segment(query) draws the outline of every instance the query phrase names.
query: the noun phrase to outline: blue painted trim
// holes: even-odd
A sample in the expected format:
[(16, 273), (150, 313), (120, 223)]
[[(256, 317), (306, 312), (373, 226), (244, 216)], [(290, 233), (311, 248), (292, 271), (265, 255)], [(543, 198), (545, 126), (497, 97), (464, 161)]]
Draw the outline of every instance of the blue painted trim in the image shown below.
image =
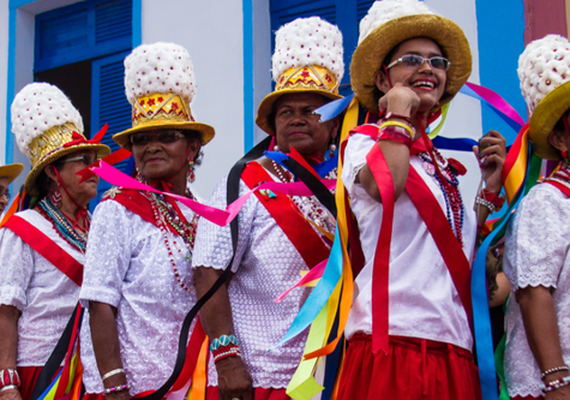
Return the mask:
[(13, 163), (14, 139), (11, 129), (11, 114), (10, 109), (15, 93), (15, 70), (16, 56), (17, 8), (12, 8), (12, 1), (10, 2), (9, 19), (8, 57), (7, 89), (6, 94), (6, 122), (5, 163), (8, 164)]
[(9, 8), (11, 9), (15, 9), (22, 6), (23, 6), (34, 2), (38, 0), (10, 0), (9, 4)]
[(132, 0), (132, 47), (133, 49), (142, 44), (142, 0)]
[[(504, 0), (498, 2), (494, 0), (476, 0), (476, 9), (478, 32), (479, 66), (481, 85), (490, 88), (498, 93), (513, 106), (525, 120), (527, 115), (526, 104), (520, 92), (520, 83), (516, 72), (518, 67), (518, 58), (524, 49), (524, 33), (525, 27), (524, 4), (523, 0)], [(482, 118), (483, 134), (493, 128), (504, 135), (508, 143), (512, 143), (518, 134), (492, 110), (488, 106), (482, 105)], [(497, 40), (497, 37), (508, 38), (508, 46), (504, 40)]]
[(242, 6), (243, 14), (243, 38), (244, 94), (244, 153), (247, 153), (254, 146), (254, 94), (253, 42), (253, 0), (243, 0)]

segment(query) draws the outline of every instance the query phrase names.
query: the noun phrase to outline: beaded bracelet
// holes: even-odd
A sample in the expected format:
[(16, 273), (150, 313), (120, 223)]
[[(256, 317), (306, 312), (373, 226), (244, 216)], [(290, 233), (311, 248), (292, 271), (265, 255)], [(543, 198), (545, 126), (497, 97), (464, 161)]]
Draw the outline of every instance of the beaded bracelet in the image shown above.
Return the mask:
[(214, 363), (216, 363), (221, 360), (229, 357), (233, 357), (236, 356), (241, 357), (241, 352), (238, 346), (234, 345), (230, 345), (223, 349), (226, 351), (216, 351), (216, 352), (213, 356)]
[(479, 197), (478, 196), (475, 200), (475, 202), (477, 205), (481, 205), (485, 207), (489, 210), (490, 213), (495, 213), (493, 212), (497, 211), (495, 205), (491, 202), (483, 198)]
[(239, 345), (239, 340), (233, 335), (223, 335), (213, 340), (210, 346), (210, 350), (213, 352), (219, 348), (221, 346), (226, 346), (230, 344)]
[(0, 387), (4, 387), (8, 385), (14, 385), (18, 388), (21, 384), (21, 381), (17, 370), (15, 369), (2, 369), (4, 370), (0, 370)]
[(570, 376), (567, 376), (562, 379), (560, 379), (552, 381), (545, 385), (543, 384), (540, 385), (540, 388), (544, 394), (561, 388), (570, 385)]
[(565, 365), (561, 366), (560, 366), (549, 369), (545, 371), (541, 374), (541, 379), (544, 380), (546, 376), (556, 372), (565, 371), (569, 371), (569, 367)]
[(490, 202), (494, 205), (496, 211), (499, 211), (502, 207), (505, 201), (504, 197), (497, 195), (494, 193), (485, 188), (481, 191), (480, 197), (481, 197)]
[(103, 381), (115, 375), (123, 373), (124, 375), (125, 371), (125, 370), (121, 368), (117, 368), (106, 373), (101, 377), (102, 381)]
[(104, 393), (107, 395), (108, 394), (115, 393), (127, 390), (128, 390), (132, 387), (128, 384), (124, 384), (118, 386), (107, 388), (104, 389)]
[(1, 388), (0, 387), (0, 392), (4, 392), (4, 391), (13, 389), (18, 390), (18, 386), (17, 386), (13, 384), (8, 384), (10, 385), (6, 385)]

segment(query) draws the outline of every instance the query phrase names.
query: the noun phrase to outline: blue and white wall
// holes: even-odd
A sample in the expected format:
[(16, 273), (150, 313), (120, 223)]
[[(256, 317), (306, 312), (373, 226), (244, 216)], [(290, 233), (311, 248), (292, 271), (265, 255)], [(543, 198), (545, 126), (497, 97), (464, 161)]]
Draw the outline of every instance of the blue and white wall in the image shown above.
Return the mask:
[[(269, 0), (169, 0), (162, 2), (147, 0), (134, 0), (135, 8), (133, 26), (139, 26), (139, 33), (133, 35), (133, 44), (166, 41), (176, 42), (187, 48), (193, 59), (199, 91), (192, 104), (195, 119), (214, 125), (217, 137), (205, 148), (204, 163), (197, 172), (196, 190), (203, 197), (208, 197), (215, 184), (240, 156), (265, 135), (253, 125), (257, 105), (271, 89), (270, 70), (271, 45)], [(471, 82), (484, 85), (498, 92), (514, 106), (524, 118), (527, 114), (518, 86), (516, 70), (518, 56), (524, 48), (524, 0), (425, 0), (429, 7), (440, 14), (457, 22), (464, 30), (470, 42), (474, 62)], [(34, 19), (36, 14), (77, 2), (73, 0), (2, 0), (0, 4), (0, 58), (5, 61), (0, 62), (0, 112), (7, 113), (14, 94), (33, 79)], [(441, 134), (450, 137), (469, 137), (478, 139), (484, 131), (493, 128), (503, 132), (511, 141), (515, 134), (486, 107), (460, 93), (452, 103), (448, 120)], [(0, 163), (20, 161), (27, 162), (12, 145), (8, 114), (0, 117)], [(472, 154), (452, 155), (459, 159), (468, 167), (469, 173), (462, 181), (464, 198), (471, 203), (479, 180), (478, 167)]]

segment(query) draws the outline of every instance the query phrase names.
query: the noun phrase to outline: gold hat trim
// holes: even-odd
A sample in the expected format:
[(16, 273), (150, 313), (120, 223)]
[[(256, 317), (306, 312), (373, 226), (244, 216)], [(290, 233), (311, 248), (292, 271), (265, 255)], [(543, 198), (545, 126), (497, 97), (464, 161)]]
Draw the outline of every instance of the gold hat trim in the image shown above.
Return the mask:
[(323, 89), (333, 93), (338, 94), (338, 89), (339, 85), (334, 75), (326, 68), (314, 65), (307, 65), (309, 66), (294, 67), (289, 69), (283, 73), (277, 81), (276, 90), (277, 91), (285, 89), (293, 89), (297, 88), (302, 89)]

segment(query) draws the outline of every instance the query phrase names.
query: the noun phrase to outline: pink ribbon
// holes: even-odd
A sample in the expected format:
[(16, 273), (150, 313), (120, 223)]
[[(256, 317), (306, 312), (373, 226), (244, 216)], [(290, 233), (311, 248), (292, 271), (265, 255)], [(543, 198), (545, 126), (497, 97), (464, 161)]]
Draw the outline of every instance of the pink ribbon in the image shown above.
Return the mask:
[[(102, 179), (115, 186), (126, 189), (149, 191), (171, 197), (179, 201), (204, 218), (220, 226), (224, 226), (230, 223), (234, 219), (250, 196), (256, 191), (266, 189), (292, 196), (314, 196), (311, 191), (303, 182), (288, 183), (270, 182), (266, 182), (251, 190), (230, 204), (223, 210), (200, 203), (183, 196), (171, 193), (160, 191), (150, 186), (144, 184), (120, 171), (101, 160), (98, 166), (89, 167), (93, 173), (97, 175)], [(336, 185), (336, 180), (332, 179), (320, 180), (331, 191)]]
[(491, 89), (475, 84), (468, 82), (464, 84), (472, 90), (491, 105), (501, 112), (513, 121), (521, 126), (525, 125), (525, 122), (515, 109), (499, 95)]
[(298, 287), (306, 284), (314, 280), (321, 278), (324, 272), (326, 265), (328, 261), (328, 257), (315, 266), (306, 274), (293, 286), (284, 292), (278, 297), (275, 300), (276, 303), (280, 303), (292, 290)]

